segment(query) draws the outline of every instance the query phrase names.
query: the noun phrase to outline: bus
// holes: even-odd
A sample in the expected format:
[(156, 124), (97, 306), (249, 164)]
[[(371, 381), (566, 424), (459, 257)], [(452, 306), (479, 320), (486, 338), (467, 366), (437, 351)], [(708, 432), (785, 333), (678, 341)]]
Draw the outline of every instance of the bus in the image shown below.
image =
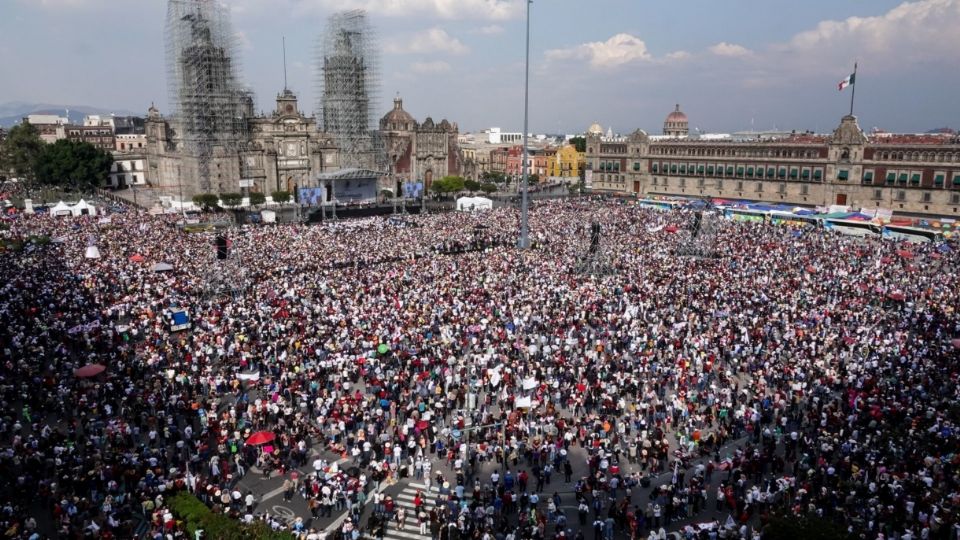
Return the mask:
[(942, 232), (934, 230), (908, 226), (888, 224), (882, 228), (882, 236), (886, 239), (899, 239), (914, 242), (940, 242), (944, 241), (944, 236)]

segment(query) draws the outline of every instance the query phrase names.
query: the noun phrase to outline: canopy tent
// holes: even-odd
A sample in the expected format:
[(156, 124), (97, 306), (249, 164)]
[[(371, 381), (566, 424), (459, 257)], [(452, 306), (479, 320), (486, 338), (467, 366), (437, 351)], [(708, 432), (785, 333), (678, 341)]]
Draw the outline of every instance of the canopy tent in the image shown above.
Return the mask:
[(85, 215), (96, 216), (97, 212), (96, 208), (92, 205), (81, 199), (78, 203), (71, 207), (70, 208), (73, 216), (78, 216)]
[(163, 262), (154, 264), (150, 269), (155, 272), (162, 272), (169, 271), (173, 270), (173, 266), (171, 264)]
[(71, 207), (62, 201), (59, 201), (54, 207), (50, 209), (49, 213), (53, 216), (69, 216), (74, 214)]
[(457, 210), (465, 211), (482, 210), (487, 210), (492, 209), (493, 205), (492, 200), (482, 197), (464, 197), (457, 199)]
[(276, 223), (276, 212), (271, 210), (263, 210), (260, 212), (263, 223)]

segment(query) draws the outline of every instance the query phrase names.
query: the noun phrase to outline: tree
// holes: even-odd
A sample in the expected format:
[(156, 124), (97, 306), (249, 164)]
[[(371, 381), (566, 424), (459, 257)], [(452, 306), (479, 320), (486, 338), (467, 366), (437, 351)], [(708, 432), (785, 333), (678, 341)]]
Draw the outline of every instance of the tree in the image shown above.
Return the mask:
[(113, 159), (112, 155), (95, 147), (89, 143), (62, 139), (44, 146), (36, 158), (34, 168), (37, 179), (41, 184), (80, 191), (87, 191), (101, 186), (109, 174)]
[(529, 174), (528, 177), (528, 183), (531, 184), (535, 184), (539, 183), (539, 175), (537, 174)]
[(488, 182), (481, 184), (480, 188), (483, 192), (488, 194), (497, 191), (497, 187), (495, 184)]
[(248, 196), (250, 205), (255, 206), (263, 205), (266, 201), (266, 197), (264, 193), (260, 192), (250, 192)]
[(205, 210), (209, 210), (217, 207), (219, 200), (216, 194), (208, 193), (200, 193), (202, 194), (197, 194), (192, 197), (192, 201), (198, 206)]
[(434, 181), (431, 185), (431, 189), (438, 194), (456, 193), (465, 189), (465, 182), (463, 178), (458, 176), (446, 176)]
[(280, 204), (284, 203), (289, 202), (291, 193), (288, 191), (275, 191), (271, 193), (273, 201)]
[(44, 147), (44, 143), (40, 138), (39, 133), (34, 125), (25, 122), (12, 127), (0, 147), (0, 170), (5, 172), (9, 171), (25, 185), (28, 195), (36, 177), (34, 169), (37, 159)]
[(236, 207), (241, 205), (243, 197), (242, 193), (222, 193), (220, 196), (224, 206), (231, 207)]
[(464, 181), (464, 185), (467, 190), (474, 191), (479, 191), (481, 188), (481, 183), (475, 180), (469, 179)]
[(573, 145), (578, 152), (586, 152), (586, 141), (585, 137), (579, 136), (578, 137), (574, 137), (569, 140), (569, 144)]

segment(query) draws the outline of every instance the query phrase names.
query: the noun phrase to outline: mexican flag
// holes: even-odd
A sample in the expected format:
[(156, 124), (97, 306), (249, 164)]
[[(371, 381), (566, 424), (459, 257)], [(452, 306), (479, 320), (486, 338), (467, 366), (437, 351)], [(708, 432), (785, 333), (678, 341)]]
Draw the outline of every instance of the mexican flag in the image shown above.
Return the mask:
[(850, 75), (841, 81), (838, 86), (838, 90), (841, 91), (845, 88), (851, 85), (855, 84), (855, 73)]

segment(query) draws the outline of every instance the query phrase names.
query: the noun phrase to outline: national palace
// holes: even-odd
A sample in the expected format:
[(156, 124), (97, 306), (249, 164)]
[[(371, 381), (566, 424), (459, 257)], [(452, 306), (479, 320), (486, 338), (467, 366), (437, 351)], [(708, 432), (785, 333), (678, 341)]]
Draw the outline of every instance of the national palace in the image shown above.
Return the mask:
[(946, 216), (960, 215), (960, 139), (953, 133), (914, 135), (878, 133), (867, 136), (859, 126), (855, 116), (844, 116), (832, 134), (822, 135), (788, 133), (768, 137), (760, 136), (733, 138), (689, 137), (687, 117), (678, 106), (666, 119), (662, 136), (651, 136), (642, 130), (623, 136), (604, 135), (601, 127), (595, 123), (587, 133), (586, 164), (593, 191), (635, 194), (642, 197), (670, 196), (736, 199), (811, 206), (847, 205), (859, 209), (890, 209), (897, 212)]

